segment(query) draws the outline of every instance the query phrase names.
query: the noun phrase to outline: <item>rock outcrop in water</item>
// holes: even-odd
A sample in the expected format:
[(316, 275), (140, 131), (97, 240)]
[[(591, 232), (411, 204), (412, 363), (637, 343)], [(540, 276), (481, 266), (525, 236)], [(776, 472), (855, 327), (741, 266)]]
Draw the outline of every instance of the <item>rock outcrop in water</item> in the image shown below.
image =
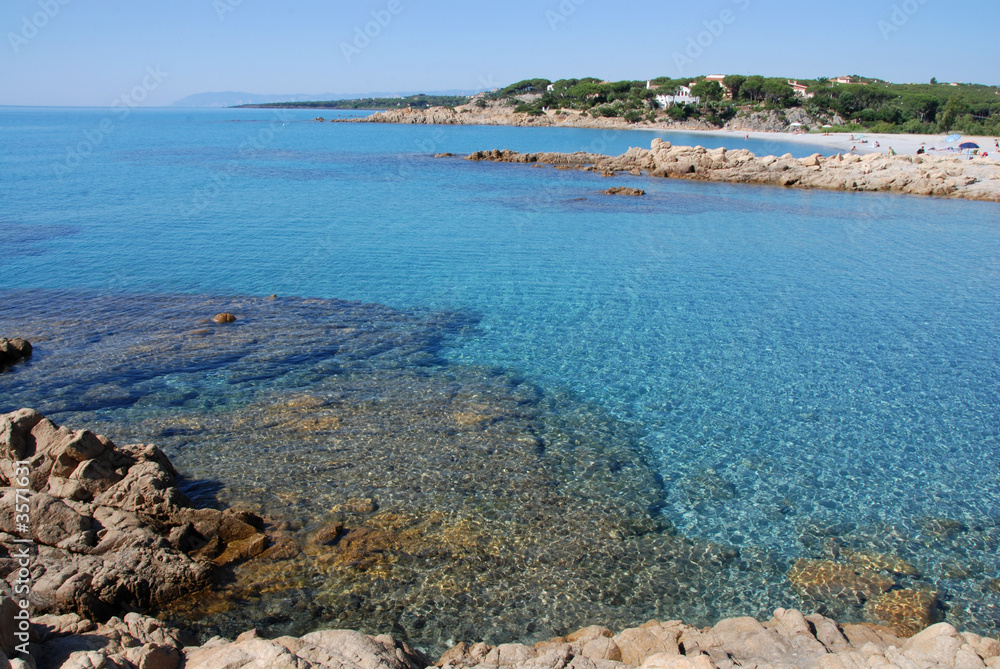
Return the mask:
[(522, 153), (506, 150), (478, 151), (467, 156), (467, 160), (501, 162), (543, 164), (593, 171), (608, 176), (623, 173), (716, 182), (762, 184), (808, 189), (886, 192), (994, 201), (1000, 201), (1000, 164), (983, 160), (964, 161), (954, 157), (859, 155), (812, 156), (796, 159), (790, 155), (758, 157), (748, 150), (706, 149), (702, 147), (673, 146), (657, 137), (649, 149), (633, 148), (618, 157), (585, 153)]
[[(0, 572), (6, 580), (0, 587), (14, 589), (20, 583), (29, 583), (33, 614), (75, 613), (99, 621), (116, 614), (155, 607), (208, 585), (213, 566), (227, 564), (262, 552), (267, 547), (261, 520), (251, 513), (194, 508), (176, 486), (177, 474), (165, 455), (156, 446), (135, 444), (118, 447), (107, 438), (85, 430), (73, 431), (55, 424), (30, 408), (0, 416), (0, 556)], [(21, 559), (28, 546), (32, 556)]]
[(26, 340), (19, 338), (8, 339), (6, 338), (0, 338), (0, 369), (6, 366), (18, 362), (31, 356), (32, 352), (32, 345)]

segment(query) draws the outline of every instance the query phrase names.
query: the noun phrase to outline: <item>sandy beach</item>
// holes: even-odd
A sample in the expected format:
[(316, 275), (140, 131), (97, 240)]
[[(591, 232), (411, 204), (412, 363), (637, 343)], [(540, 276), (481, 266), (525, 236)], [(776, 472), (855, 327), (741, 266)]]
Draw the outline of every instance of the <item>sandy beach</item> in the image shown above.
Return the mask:
[[(923, 146), (928, 155), (941, 157), (954, 156), (969, 158), (968, 152), (958, 150), (958, 145), (967, 142), (977, 143), (988, 155), (987, 160), (998, 161), (1000, 154), (995, 148), (996, 137), (964, 136), (956, 142), (950, 143), (945, 142), (946, 135), (831, 133), (750, 132), (723, 130), (676, 130), (688, 134), (703, 134), (707, 136), (724, 137), (730, 136), (742, 138), (748, 135), (751, 140), (793, 142), (829, 147), (831, 153), (850, 153), (853, 147), (858, 155), (877, 153), (887, 155), (891, 147), (897, 155), (916, 155), (919, 148)], [(973, 156), (972, 160), (979, 161), (985, 160), (980, 156)]]

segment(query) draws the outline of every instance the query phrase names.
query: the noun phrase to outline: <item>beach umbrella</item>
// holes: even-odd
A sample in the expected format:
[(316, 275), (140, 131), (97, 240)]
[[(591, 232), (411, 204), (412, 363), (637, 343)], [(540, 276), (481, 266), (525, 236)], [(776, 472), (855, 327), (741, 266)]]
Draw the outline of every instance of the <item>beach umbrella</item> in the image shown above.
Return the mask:
[(957, 134), (953, 134), (948, 136), (945, 140), (946, 142), (951, 143), (955, 142), (961, 139), (961, 135)]
[(959, 149), (976, 149), (980, 148), (979, 145), (973, 142), (966, 142), (959, 145)]

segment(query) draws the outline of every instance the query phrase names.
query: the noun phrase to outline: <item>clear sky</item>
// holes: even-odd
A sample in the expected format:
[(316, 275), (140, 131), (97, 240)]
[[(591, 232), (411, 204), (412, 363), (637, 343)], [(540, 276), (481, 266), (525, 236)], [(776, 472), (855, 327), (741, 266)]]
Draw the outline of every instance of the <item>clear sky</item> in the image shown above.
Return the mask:
[(807, 77), (861, 74), (898, 82), (938, 80), (1000, 84), (1000, 3), (996, 0), (841, 0), (828, 2), (769, 0), (496, 0), (4, 0), (0, 6), (0, 105), (68, 105), (107, 106), (120, 96), (134, 93), (144, 106), (167, 105), (189, 94), (212, 91), (291, 94), (492, 88), (526, 78), (598, 77), (610, 80), (720, 73)]

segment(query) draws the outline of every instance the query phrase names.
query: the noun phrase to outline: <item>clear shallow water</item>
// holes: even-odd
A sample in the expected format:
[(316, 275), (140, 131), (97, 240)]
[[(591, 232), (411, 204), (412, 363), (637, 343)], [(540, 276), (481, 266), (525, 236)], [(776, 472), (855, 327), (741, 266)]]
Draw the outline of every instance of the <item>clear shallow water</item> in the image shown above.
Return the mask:
[[(998, 315), (1000, 231), (996, 204), (704, 184), (619, 176), (614, 182), (646, 188), (646, 198), (614, 199), (598, 194), (608, 181), (594, 174), (429, 158), (430, 153), (495, 149), (616, 152), (651, 141), (647, 133), (519, 128), (398, 126), (309, 123), (316, 111), (142, 111), (122, 120), (104, 110), (0, 110), (3, 281), (7, 288), (58, 291), (61, 309), (96, 310), (87, 300), (109, 294), (298, 295), (379, 303), (405, 314), (459, 314), (433, 349), (433, 369), (473, 385), (469, 370), (503, 370), (517, 379), (490, 391), (503, 398), (526, 383), (539, 408), (532, 429), (574, 433), (579, 442), (606, 440), (598, 425), (616, 424), (613, 448), (639, 453), (662, 479), (662, 517), (685, 538), (738, 548), (745, 564), (725, 587), (715, 593), (711, 611), (702, 599), (663, 611), (624, 604), (609, 620), (680, 612), (691, 618), (761, 612), (794, 599), (783, 574), (796, 557), (830, 557), (833, 544), (901, 555), (919, 566), (922, 581), (941, 591), (949, 621), (996, 633), (1000, 500)], [(223, 481), (222, 499), (261, 497), (258, 480), (235, 469), (227, 480), (226, 420), (213, 427), (207, 416), (216, 408), (290, 401), (266, 393), (304, 392), (327, 399), (346, 390), (325, 386), (333, 372), (320, 363), (336, 353), (291, 356), (253, 376), (225, 355), (203, 369), (182, 355), (138, 378), (119, 379), (135, 358), (98, 350), (107, 334), (70, 343), (90, 357), (49, 385), (43, 345), (30, 369), (0, 376), (4, 410), (26, 403), (80, 419), (103, 420), (134, 438), (157, 438), (189, 472)], [(29, 322), (41, 332), (54, 327), (59, 314), (38, 315), (29, 296), (10, 293), (0, 311), (4, 335)], [(128, 312), (141, 340), (148, 297), (134, 297), (135, 313), (121, 300), (84, 330)], [(77, 161), (66, 151), (100, 131), (101, 143)], [(429, 362), (405, 354), (393, 363), (405, 377)], [(178, 436), (162, 426), (181, 417), (202, 426)], [(502, 411), (518, 435), (529, 428), (525, 418)], [(810, 154), (810, 146), (768, 147), (766, 152)], [(600, 620), (594, 608), (562, 617)], [(934, 533), (943, 518), (965, 529)], [(497, 638), (516, 636), (515, 626), (498, 626)], [(280, 430), (254, 412), (248, 423)], [(394, 377), (388, 388), (415, 387)], [(665, 596), (653, 587), (646, 600)]]

